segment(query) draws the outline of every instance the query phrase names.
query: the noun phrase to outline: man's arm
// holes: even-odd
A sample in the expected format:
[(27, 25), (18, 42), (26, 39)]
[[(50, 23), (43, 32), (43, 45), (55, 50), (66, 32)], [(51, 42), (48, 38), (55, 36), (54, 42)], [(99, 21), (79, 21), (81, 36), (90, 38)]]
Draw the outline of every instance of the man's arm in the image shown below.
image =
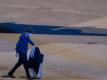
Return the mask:
[(34, 43), (31, 41), (29, 37), (28, 38), (28, 42), (32, 45), (34, 46)]

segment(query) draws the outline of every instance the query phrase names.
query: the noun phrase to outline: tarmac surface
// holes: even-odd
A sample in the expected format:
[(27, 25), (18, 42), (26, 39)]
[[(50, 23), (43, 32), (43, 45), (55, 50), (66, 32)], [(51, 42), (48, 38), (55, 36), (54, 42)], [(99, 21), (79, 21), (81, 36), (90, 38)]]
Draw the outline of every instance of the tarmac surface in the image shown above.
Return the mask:
[[(22, 27), (19, 25), (23, 25), (27, 28), (29, 26), (33, 25), (31, 30), (35, 29), (34, 33), (31, 37), (31, 38), (34, 42), (36, 44), (40, 47), (41, 51), (45, 56), (43, 67), (43, 79), (41, 80), (106, 80), (107, 78), (107, 48), (107, 16), (107, 1), (105, 0), (38, 0), (0, 0), (0, 29), (2, 28), (1, 24), (4, 23), (10, 23), (9, 28), (7, 24), (5, 25), (9, 30), (10, 26), (14, 26), (13, 27), (17, 26)], [(26, 80), (25, 71), (24, 73), (23, 67), (19, 68), (15, 73), (15, 76), (19, 78), (16, 79), (6, 78), (1, 77), (7, 74), (7, 73), (17, 61), (17, 59), (15, 56), (15, 52), (14, 48), (19, 36), (19, 33), (13, 33), (9, 32), (7, 33), (0, 33), (0, 80)], [(38, 25), (42, 25), (42, 27), (38, 27)], [(55, 27), (57, 26), (62, 26), (60, 27)], [(48, 27), (52, 27), (51, 29)], [(38, 30), (40, 31), (36, 31), (36, 29)], [(31, 46), (28, 47), (31, 48)]]
[[(68, 26), (74, 24), (76, 24), (96, 19), (99, 19), (107, 16), (107, 11), (106, 9), (107, 5), (107, 1), (105, 0), (81, 0), (83, 1), (78, 0), (74, 1), (76, 0), (50, 0), (52, 1), (48, 0), (29, 0), (0, 0), (0, 17), (1, 17), (0, 21), (3, 22), (14, 22), (28, 24), (35, 24), (58, 25)], [(88, 26), (87, 24), (86, 26)]]

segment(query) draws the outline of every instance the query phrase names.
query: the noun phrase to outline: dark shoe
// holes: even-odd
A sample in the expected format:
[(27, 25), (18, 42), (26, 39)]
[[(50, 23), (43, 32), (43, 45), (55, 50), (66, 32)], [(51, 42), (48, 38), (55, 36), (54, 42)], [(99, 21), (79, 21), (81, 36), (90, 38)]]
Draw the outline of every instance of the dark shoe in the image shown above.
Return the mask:
[(33, 77), (31, 78), (33, 79), (41, 79), (41, 77), (38, 77), (37, 75)]
[(16, 77), (10, 74), (7, 75), (12, 78), (16, 78)]
[(27, 77), (28, 80), (33, 80), (33, 78)]
[(15, 76), (11, 75), (7, 74), (9, 75), (4, 76), (6, 77), (13, 78), (17, 78)]

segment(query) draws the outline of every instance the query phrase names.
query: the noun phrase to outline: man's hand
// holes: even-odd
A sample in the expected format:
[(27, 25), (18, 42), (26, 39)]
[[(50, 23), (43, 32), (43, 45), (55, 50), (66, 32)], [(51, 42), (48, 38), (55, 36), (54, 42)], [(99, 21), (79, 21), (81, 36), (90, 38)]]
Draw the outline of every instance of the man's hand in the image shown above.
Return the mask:
[(34, 45), (34, 47), (39, 47), (36, 45)]

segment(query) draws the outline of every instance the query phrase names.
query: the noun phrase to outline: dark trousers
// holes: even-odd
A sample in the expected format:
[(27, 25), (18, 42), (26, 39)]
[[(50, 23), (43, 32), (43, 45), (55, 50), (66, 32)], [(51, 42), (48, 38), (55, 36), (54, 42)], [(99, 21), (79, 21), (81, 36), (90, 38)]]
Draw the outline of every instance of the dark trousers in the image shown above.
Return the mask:
[[(16, 64), (9, 72), (8, 74), (10, 75), (14, 75), (13, 74), (16, 70), (18, 68), (23, 64), (26, 74), (27, 78), (30, 78), (30, 76), (27, 63), (27, 55), (23, 53), (20, 53), (19, 56), (18, 62)], [(20, 54), (21, 54), (21, 55), (20, 56)], [(22, 56), (22, 54), (23, 54), (23, 55)]]

